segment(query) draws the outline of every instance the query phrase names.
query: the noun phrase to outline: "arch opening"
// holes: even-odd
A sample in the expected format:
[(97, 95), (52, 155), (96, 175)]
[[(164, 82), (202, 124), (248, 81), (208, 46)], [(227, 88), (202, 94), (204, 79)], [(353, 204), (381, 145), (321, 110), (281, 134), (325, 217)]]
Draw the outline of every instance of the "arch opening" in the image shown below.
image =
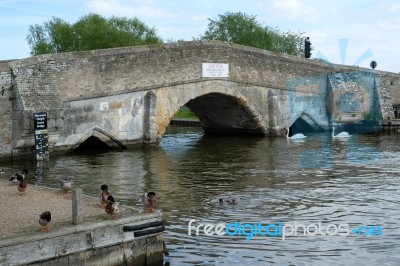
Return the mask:
[(70, 152), (78, 153), (97, 152), (113, 150), (122, 150), (126, 148), (121, 142), (111, 135), (102, 130), (98, 128), (95, 128), (80, 139), (70, 150)]
[(88, 138), (83, 142), (76, 148), (74, 150), (75, 153), (82, 153), (90, 151), (90, 152), (107, 151), (112, 149), (111, 147), (102, 141), (97, 137), (93, 136), (91, 136)]
[(198, 97), (187, 102), (185, 106), (198, 117), (203, 128), (204, 135), (210, 136), (211, 135), (219, 135), (264, 136), (264, 132), (256, 119), (256, 115), (252, 113), (243, 101), (235, 97), (219, 93), (210, 93)]
[(289, 134), (290, 136), (298, 133), (313, 133), (322, 132), (325, 130), (324, 129), (320, 124), (316, 122), (316, 120), (306, 113), (303, 112), (292, 124), (289, 129)]

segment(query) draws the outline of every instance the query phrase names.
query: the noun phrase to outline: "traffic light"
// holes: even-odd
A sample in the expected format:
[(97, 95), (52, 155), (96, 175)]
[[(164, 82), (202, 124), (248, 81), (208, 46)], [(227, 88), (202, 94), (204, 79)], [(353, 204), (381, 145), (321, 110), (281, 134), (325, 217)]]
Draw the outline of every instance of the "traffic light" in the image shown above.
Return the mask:
[(311, 43), (308, 36), (307, 38), (306, 36), (305, 43), (305, 58), (310, 58), (311, 56)]

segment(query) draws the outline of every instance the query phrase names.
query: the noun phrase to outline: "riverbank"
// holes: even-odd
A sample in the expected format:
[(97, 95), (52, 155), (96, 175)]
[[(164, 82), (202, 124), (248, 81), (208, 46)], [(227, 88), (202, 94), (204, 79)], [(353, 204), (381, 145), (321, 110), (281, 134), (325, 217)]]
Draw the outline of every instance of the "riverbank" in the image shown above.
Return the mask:
[[(140, 210), (121, 205), (115, 219), (110, 219), (104, 208), (100, 207), (98, 199), (83, 195), (79, 205), (81, 221), (78, 225), (72, 225), (72, 196), (70, 192), (65, 193), (58, 189), (29, 185), (25, 194), (20, 195), (15, 184), (10, 184), (5, 181), (0, 181), (1, 202), (0, 207), (0, 265), (38, 265), (42, 266), (61, 265), (140, 265), (162, 265), (163, 257), (163, 242), (162, 233), (164, 229), (161, 212), (145, 213)], [(39, 223), (39, 215), (46, 210), (50, 211), (52, 215), (51, 224), (51, 230), (42, 233)]]
[[(47, 210), (51, 212), (52, 216), (51, 225), (52, 223), (52, 230), (56, 230), (73, 226), (72, 223), (72, 200), (71, 193), (65, 193), (58, 189), (55, 189), (30, 185), (29, 184), (26, 193), (21, 196), (17, 190), (17, 185), (2, 181), (0, 184), (0, 195), (2, 203), (0, 205), (0, 238), (14, 237), (17, 236), (42, 233), (38, 222), (39, 216), (42, 212)], [(110, 220), (104, 209), (100, 207), (97, 199), (84, 195), (82, 203), (82, 223), (91, 222)], [(117, 216), (121, 217), (139, 212), (132, 209), (124, 207)]]
[(173, 118), (175, 119), (171, 120), (170, 125), (173, 126), (191, 127), (202, 127), (202, 125), (200, 121), (196, 118)]

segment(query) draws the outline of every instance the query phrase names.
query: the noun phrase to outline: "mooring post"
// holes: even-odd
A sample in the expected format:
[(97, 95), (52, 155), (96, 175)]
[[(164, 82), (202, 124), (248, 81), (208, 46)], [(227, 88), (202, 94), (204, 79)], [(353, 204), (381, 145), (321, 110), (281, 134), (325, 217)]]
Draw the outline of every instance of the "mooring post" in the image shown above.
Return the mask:
[(77, 189), (72, 190), (72, 223), (75, 225), (80, 224), (82, 221), (82, 189), (77, 188)]

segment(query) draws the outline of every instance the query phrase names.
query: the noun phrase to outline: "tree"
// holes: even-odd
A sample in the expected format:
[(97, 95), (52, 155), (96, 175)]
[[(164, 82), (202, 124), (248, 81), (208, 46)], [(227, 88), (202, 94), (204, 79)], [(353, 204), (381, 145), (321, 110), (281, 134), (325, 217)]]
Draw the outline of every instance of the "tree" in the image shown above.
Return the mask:
[(207, 40), (217, 40), (235, 43), (238, 44), (246, 45), (258, 48), (271, 50), (272, 44), (272, 35), (265, 31), (261, 24), (258, 23), (255, 16), (249, 16), (241, 12), (233, 13), (228, 12), (224, 15), (218, 15), (219, 19), (215, 20), (209, 19), (208, 28), (205, 33), (201, 38)]
[(223, 15), (218, 15), (218, 19), (215, 20), (209, 19), (208, 27), (204, 35), (199, 37), (200, 39), (207, 40), (217, 40), (250, 46), (262, 49), (274, 51), (299, 56), (303, 56), (304, 38), (303, 33), (286, 32), (282, 32), (277, 29), (262, 25), (256, 20), (256, 16), (250, 16), (244, 13), (238, 12), (234, 13), (228, 12)]
[(47, 36), (45, 31), (44, 26), (36, 25), (29, 27), (29, 31), (30, 33), (27, 38), (28, 43), (31, 45), (31, 54), (34, 55), (41, 54), (52, 53), (51, 49), (47, 42), (48, 36)]
[(273, 29), (269, 28), (270, 31), (273, 36), (273, 40), (272, 47), (271, 51), (274, 51), (302, 57), (304, 56), (304, 40), (305, 38), (304, 33), (298, 32), (292, 32), (290, 31), (286, 32), (282, 32), (277, 29)]
[(158, 36), (155, 28), (151, 28), (147, 26), (137, 18), (130, 19), (114, 17), (107, 19), (97, 14), (90, 13), (90, 14), (81, 18), (73, 24), (71, 24), (59, 18), (53, 18), (49, 21), (42, 24), (44, 25), (34, 25), (29, 27), (29, 33), (27, 37), (27, 41), (31, 48), (31, 55), (36, 55), (50, 53), (57, 53), (98, 49), (119, 47), (162, 43), (162, 39)]

